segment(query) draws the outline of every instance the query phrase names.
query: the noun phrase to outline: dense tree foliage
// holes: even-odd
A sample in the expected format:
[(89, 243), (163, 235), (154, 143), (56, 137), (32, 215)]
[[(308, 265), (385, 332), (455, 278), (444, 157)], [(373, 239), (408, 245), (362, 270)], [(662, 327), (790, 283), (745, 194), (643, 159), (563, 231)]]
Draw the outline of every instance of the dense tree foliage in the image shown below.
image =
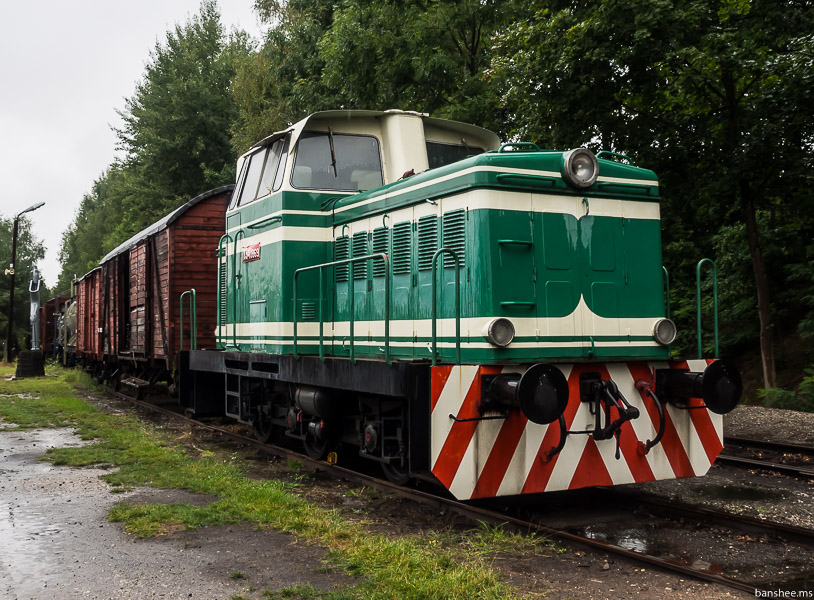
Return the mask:
[[(810, 103), (813, 11), (809, 2), (605, 0), (593, 3), (562, 3), (539, 0), (528, 7), (533, 13), (498, 36), (498, 51), (494, 59), (496, 84), (502, 85), (523, 135), (557, 147), (584, 144), (625, 152), (660, 174), (665, 198), (663, 209), (667, 262), (687, 273), (699, 257), (712, 254), (732, 269), (723, 274), (724, 290), (740, 289), (746, 296), (730, 298), (735, 306), (746, 301), (752, 310), (757, 305), (757, 328), (763, 354), (764, 383), (770, 387), (775, 381), (774, 351), (785, 262), (806, 253), (805, 241), (779, 239), (792, 228), (812, 229), (799, 214), (804, 205), (811, 209), (810, 157), (814, 138), (814, 112), (800, 109)], [(694, 297), (687, 277), (676, 278), (677, 300)], [(743, 336), (743, 320), (731, 319), (732, 343)], [(690, 303), (678, 301), (679, 317), (691, 310)], [(745, 272), (743, 258), (751, 263), (751, 276)]]
[[(30, 314), (29, 287), (33, 266), (45, 257), (45, 250), (41, 241), (34, 238), (31, 229), (31, 223), (25, 215), (18, 220), (18, 229), (15, 271), (15, 295), (12, 334), (12, 346), (16, 340), (19, 348), (24, 350), (22, 339), (30, 333)], [(0, 216), (0, 275), (10, 267), (12, 257), (13, 215), (7, 219)], [(10, 278), (3, 274), (3, 284), (0, 293), (0, 355), (2, 355), (2, 347), (5, 342), (8, 322)], [(41, 284), (41, 299), (45, 300), (51, 296), (50, 291)]]
[[(123, 110), (124, 125), (118, 133), (126, 158), (113, 166), (92, 186), (63, 242), (63, 280), (88, 268), (115, 244), (196, 193), (233, 178), (233, 158), (261, 138), (314, 111), (334, 108), (409, 109), (487, 126), (504, 136), (564, 149), (582, 145), (621, 153), (659, 174), (663, 196), (664, 260), (670, 270), (672, 310), (682, 333), (676, 348), (685, 355), (695, 349), (695, 264), (705, 255), (718, 261), (723, 354), (762, 357), (764, 385), (774, 385), (776, 365), (785, 373), (796, 365), (799, 382), (814, 341), (814, 199), (811, 193), (814, 129), (814, 6), (803, 0), (604, 0), (589, 2), (557, 0), (256, 0), (255, 7), (267, 28), (259, 47), (251, 50), (244, 36), (224, 36), (213, 0), (203, 2), (199, 16), (173, 30), (153, 51), (143, 79)], [(711, 277), (703, 280), (705, 330), (711, 320)]]

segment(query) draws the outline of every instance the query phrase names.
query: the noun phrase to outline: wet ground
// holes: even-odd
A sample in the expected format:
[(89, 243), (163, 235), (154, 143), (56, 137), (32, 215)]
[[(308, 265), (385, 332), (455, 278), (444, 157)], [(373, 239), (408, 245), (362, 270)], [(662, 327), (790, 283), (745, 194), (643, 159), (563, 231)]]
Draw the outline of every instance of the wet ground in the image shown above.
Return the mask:
[(106, 513), (115, 502), (124, 499), (148, 502), (206, 502), (211, 500), (172, 490), (138, 490), (128, 494), (112, 494), (108, 485), (99, 479), (102, 469), (56, 467), (40, 459), (48, 447), (79, 446), (79, 440), (67, 429), (33, 430), (24, 432), (0, 429), (0, 598), (5, 600), (60, 599), (231, 598), (252, 588), (276, 590), (288, 586), (307, 583), (323, 590), (351, 581), (341, 574), (324, 572), (322, 549), (297, 543), (294, 537), (244, 526), (213, 527), (202, 530), (177, 532), (170, 536), (140, 541), (124, 534), (119, 525), (108, 522)]

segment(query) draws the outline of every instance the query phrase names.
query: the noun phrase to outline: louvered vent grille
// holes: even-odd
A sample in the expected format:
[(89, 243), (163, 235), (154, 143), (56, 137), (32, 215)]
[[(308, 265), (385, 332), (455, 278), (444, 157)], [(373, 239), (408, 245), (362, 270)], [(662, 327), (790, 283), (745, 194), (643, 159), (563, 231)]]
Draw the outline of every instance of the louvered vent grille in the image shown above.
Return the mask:
[(223, 258), (219, 258), (219, 279), (218, 283), (220, 290), (220, 304), (218, 308), (219, 312), (220, 323), (224, 326), (227, 322), (227, 262)]
[[(378, 228), (373, 231), (372, 246), (372, 253), (388, 253), (389, 229), (382, 227), (382, 228)], [(381, 277), (386, 275), (386, 264), (384, 260), (380, 259), (373, 259), (373, 277)]]
[[(367, 255), (368, 240), (368, 236), (367, 232), (361, 232), (353, 235), (352, 246), (353, 254), (353, 258)], [(354, 263), (354, 280), (366, 279), (368, 275), (368, 261), (362, 262)]]
[[(335, 248), (335, 260), (337, 261), (344, 260), (349, 258), (349, 239), (346, 235), (336, 239)], [(347, 264), (335, 267), (335, 276), (337, 282), (347, 282), (349, 275), (349, 266)]]
[(403, 222), (396, 224), (393, 228), (392, 252), (393, 270), (394, 275), (411, 274), (411, 240), (412, 222)]
[(421, 217), (418, 222), (418, 264), (419, 270), (426, 270), (431, 269), (433, 256), (438, 248), (437, 230), (438, 230), (437, 218), (434, 214), (429, 216)]
[(302, 321), (316, 321), (316, 307), (315, 303), (311, 302), (303, 302), (301, 306), (301, 317)]
[[(463, 268), (465, 261), (465, 227), (466, 215), (465, 210), (461, 209), (444, 214), (442, 224), (442, 243), (443, 247), (453, 250), (457, 253), (460, 267)], [(445, 268), (451, 268), (455, 267), (455, 260), (451, 254), (445, 253), (443, 259)]]

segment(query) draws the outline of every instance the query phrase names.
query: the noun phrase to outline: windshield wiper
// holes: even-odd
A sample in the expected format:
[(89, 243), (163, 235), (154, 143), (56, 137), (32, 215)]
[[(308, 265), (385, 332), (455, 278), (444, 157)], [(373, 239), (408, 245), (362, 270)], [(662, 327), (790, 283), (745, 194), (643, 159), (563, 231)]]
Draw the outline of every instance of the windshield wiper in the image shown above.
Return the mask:
[(331, 161), (331, 165), (334, 171), (334, 176), (338, 177), (336, 156), (333, 136), (331, 128), (329, 127), (328, 135), (332, 162)]

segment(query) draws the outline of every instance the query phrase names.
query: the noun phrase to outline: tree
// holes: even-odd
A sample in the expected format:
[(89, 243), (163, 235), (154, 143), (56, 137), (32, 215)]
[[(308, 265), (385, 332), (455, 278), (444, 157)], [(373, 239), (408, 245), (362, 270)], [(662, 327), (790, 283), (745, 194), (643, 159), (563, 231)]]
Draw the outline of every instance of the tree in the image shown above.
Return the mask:
[(120, 114), (125, 125), (116, 130), (120, 148), (127, 153), (122, 167), (127, 173), (127, 201), (120, 230), (122, 235), (133, 234), (200, 192), (234, 181), (235, 154), (231, 146), (230, 130), (238, 112), (231, 88), (238, 62), (250, 54), (246, 33), (235, 33), (227, 40), (222, 27), (216, 1), (203, 0), (199, 13), (183, 25), (176, 25), (153, 50), (144, 77)]
[(241, 153), (252, 143), (274, 131), (315, 111), (340, 108), (381, 110), (395, 108), (427, 112), (435, 116), (460, 120), (502, 130), (504, 119), (496, 87), (485, 76), (490, 64), (491, 41), (495, 31), (511, 21), (511, 14), (500, 9), (494, 0), (389, 0), (375, 3), (347, 0), (336, 2), (325, 0), (258, 0), (256, 6), (262, 18), (270, 26), (262, 49), (239, 68), (235, 88), (240, 114), (233, 130), (236, 150)]
[(351, 108), (404, 108), (501, 129), (503, 124), (499, 98), (495, 87), (484, 76), (490, 65), (491, 40), (495, 31), (511, 21), (512, 15), (499, 9), (500, 4), (491, 0), (411, 0), (370, 3), (357, 0), (347, 0), (335, 11), (333, 24), (320, 41), (319, 50), (326, 64), (321, 79)]
[(810, 168), (806, 165), (814, 140), (814, 114), (801, 108), (810, 105), (812, 92), (811, 57), (814, 10), (807, 2), (721, 0), (656, 1), (605, 0), (593, 3), (534, 2), (529, 8), (531, 17), (512, 26), (500, 38), (493, 66), (497, 81), (503, 81), (511, 111), (525, 119), (520, 131), (549, 145), (569, 146), (589, 144), (627, 153), (660, 173), (664, 199), (666, 255), (681, 239), (672, 232), (689, 232), (706, 253), (714, 248), (714, 235), (723, 226), (742, 224), (751, 258), (765, 387), (775, 385), (773, 297), (758, 224), (764, 210), (785, 215), (787, 210), (812, 201), (804, 189), (811, 182)]
[(126, 152), (124, 159), (113, 163), (93, 184), (91, 191), (85, 195), (73, 222), (63, 235), (60, 257), (62, 268), (59, 289), (67, 290), (73, 277), (91, 270), (105, 254), (136, 233), (203, 191), (234, 182), (236, 157), (229, 133), (238, 115), (232, 87), (239, 64), (251, 55), (246, 33), (237, 32), (228, 37), (224, 34), (215, 0), (204, 0), (198, 14), (182, 25), (176, 25), (153, 50), (142, 80), (120, 114), (124, 125), (116, 131), (120, 149)]

